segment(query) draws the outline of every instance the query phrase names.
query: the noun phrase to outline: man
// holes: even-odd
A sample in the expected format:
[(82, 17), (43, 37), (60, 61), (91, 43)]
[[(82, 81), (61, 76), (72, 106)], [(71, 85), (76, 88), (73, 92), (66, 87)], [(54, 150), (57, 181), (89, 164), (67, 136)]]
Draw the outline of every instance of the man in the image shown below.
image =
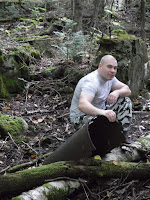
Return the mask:
[(131, 91), (127, 85), (118, 80), (115, 76), (117, 72), (117, 60), (111, 55), (105, 55), (100, 61), (98, 69), (81, 78), (76, 87), (73, 97), (70, 109), (70, 119), (72, 123), (74, 128), (76, 131), (79, 129), (92, 117), (100, 115), (107, 117), (110, 122), (118, 121), (122, 125), (123, 129), (123, 134), (127, 135), (126, 134), (132, 118), (132, 105), (130, 99), (127, 97), (131, 95)]

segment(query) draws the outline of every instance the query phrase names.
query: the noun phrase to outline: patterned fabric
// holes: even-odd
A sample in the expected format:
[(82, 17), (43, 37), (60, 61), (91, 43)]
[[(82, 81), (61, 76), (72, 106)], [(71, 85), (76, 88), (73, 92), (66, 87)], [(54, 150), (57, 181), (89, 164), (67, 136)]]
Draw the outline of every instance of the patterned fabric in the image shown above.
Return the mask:
[[(126, 134), (130, 125), (130, 124), (132, 120), (132, 103), (130, 99), (131, 98), (125, 97), (123, 98), (119, 97), (117, 101), (114, 105), (108, 106), (110, 105), (106, 105), (106, 109), (113, 110), (116, 114), (116, 121), (120, 123), (122, 125), (123, 129), (123, 134)], [(79, 130), (82, 126), (90, 120), (91, 119), (87, 117), (89, 116), (84, 115), (75, 118), (72, 124), (73, 124), (74, 131), (75, 131)]]

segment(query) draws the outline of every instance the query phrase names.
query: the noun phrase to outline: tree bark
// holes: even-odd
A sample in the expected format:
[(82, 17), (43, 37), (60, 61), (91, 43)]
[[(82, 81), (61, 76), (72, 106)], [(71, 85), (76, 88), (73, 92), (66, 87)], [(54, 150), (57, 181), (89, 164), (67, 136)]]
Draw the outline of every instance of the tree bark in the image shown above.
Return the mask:
[[(67, 179), (69, 180), (60, 180), (52, 181), (47, 183), (42, 186), (35, 188), (32, 190), (27, 191), (29, 192), (24, 192), (20, 195), (16, 197), (12, 198), (12, 200), (18, 200), (16, 199), (25, 200), (34, 200), (32, 199), (44, 200), (55, 199), (53, 200), (62, 199), (66, 199), (68, 195), (69, 195), (79, 188), (81, 185), (81, 181), (79, 180), (71, 180)], [(82, 182), (84, 183), (83, 179)]]
[(104, 0), (94, 0), (93, 2), (94, 6), (94, 10), (93, 13), (91, 26), (96, 27), (97, 27), (97, 24), (100, 23), (100, 20), (104, 14)]
[(75, 30), (74, 31), (76, 32), (82, 30), (82, 1), (80, 0), (73, 0), (72, 3), (72, 10), (73, 14), (72, 12), (73, 20), (78, 24), (75, 26)]
[(139, 163), (123, 162), (111, 161), (107, 162), (93, 159), (88, 159), (88, 160), (73, 162), (74, 161), (66, 162), (63, 161), (30, 169), (25, 170), (11, 174), (8, 174), (0, 176), (0, 197), (10, 195), (17, 195), (22, 192), (27, 191), (37, 186), (41, 186), (47, 179), (51, 179), (60, 177), (82, 178), (89, 181), (92, 180), (92, 181), (101, 177), (118, 178), (124, 177), (127, 179), (150, 179), (150, 163)]
[(142, 39), (144, 39), (144, 35), (145, 21), (145, 0), (141, 0), (141, 35)]

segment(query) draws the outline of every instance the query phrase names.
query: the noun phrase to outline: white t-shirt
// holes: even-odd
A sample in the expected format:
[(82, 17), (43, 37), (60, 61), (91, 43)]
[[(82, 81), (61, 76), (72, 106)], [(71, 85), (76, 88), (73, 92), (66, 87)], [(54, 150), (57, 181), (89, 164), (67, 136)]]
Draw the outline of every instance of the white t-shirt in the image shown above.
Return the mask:
[(112, 88), (113, 87), (119, 82), (117, 78), (115, 77), (111, 80), (105, 81), (99, 76), (98, 71), (99, 70), (96, 70), (92, 72), (80, 79), (75, 89), (71, 104), (70, 111), (70, 118), (73, 123), (74, 119), (75, 118), (79, 116), (86, 115), (78, 109), (79, 98), (81, 93), (83, 94), (87, 94), (93, 97), (92, 105), (93, 105), (98, 108), (103, 109), (107, 108), (106, 107), (106, 100)]

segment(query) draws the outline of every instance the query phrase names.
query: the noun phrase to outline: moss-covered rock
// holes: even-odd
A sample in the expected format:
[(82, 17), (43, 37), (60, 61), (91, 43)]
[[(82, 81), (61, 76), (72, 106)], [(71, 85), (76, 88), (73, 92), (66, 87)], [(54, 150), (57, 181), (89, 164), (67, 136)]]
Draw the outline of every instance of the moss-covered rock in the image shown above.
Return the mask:
[(76, 85), (81, 78), (85, 75), (83, 72), (84, 71), (81, 71), (74, 67), (66, 67), (66, 68), (64, 72), (64, 77), (68, 77), (68, 82), (76, 86)]
[(0, 81), (1, 84), (0, 87), (1, 94), (0, 95), (2, 98), (6, 98), (8, 96), (6, 92), (8, 91), (8, 93), (13, 94), (15, 94), (20, 92), (23, 90), (26, 83), (30, 78), (29, 75), (29, 65), (30, 65), (35, 62), (35, 59), (40, 59), (40, 52), (37, 50), (33, 49), (30, 45), (31, 44), (24, 44), (24, 45), (11, 48), (7, 54), (5, 55), (4, 56), (1, 50), (0, 53), (0, 66), (2, 66), (0, 69), (1, 78)]
[(5, 138), (8, 134), (8, 133), (12, 135), (13, 136), (19, 135), (23, 132), (28, 129), (28, 125), (27, 124), (22, 118), (15, 116), (5, 115), (0, 113), (0, 137)]

